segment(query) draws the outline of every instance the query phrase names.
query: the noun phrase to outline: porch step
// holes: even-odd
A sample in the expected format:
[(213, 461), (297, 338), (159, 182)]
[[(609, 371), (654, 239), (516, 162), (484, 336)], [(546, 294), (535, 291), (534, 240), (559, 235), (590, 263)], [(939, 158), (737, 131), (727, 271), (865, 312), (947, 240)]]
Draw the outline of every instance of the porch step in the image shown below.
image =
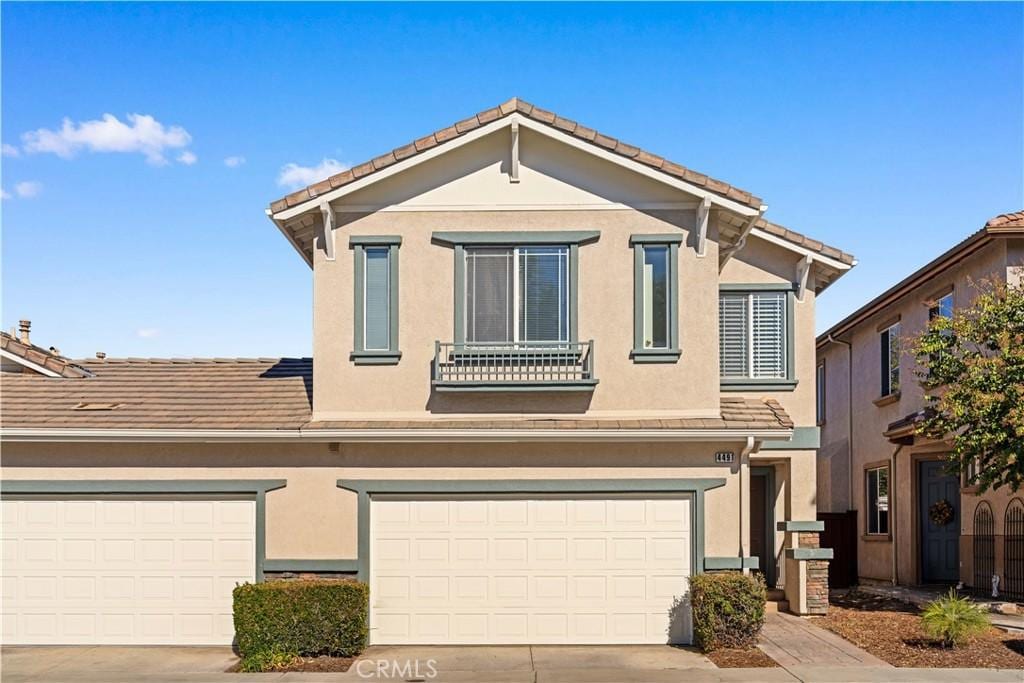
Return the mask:
[(784, 590), (776, 588), (768, 588), (767, 591), (767, 601), (774, 601), (785, 600), (785, 594)]
[(766, 613), (789, 612), (789, 602), (786, 600), (767, 600), (765, 608)]

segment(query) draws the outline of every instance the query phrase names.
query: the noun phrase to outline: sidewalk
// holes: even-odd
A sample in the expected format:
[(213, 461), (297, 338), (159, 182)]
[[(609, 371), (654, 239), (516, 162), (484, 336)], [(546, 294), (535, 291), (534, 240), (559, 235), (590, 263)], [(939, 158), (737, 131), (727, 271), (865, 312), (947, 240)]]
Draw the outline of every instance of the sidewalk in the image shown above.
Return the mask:
[(362, 681), (400, 683), (415, 681), (423, 683), (1024, 683), (1023, 671), (972, 669), (908, 669), (848, 664), (844, 666), (796, 664), (778, 668), (752, 669), (716, 669), (694, 649), (663, 646), (605, 646), (599, 647), (507, 646), (462, 648), (370, 648), (361, 659), (369, 662), (420, 657), (439, 658), (436, 672), (422, 668), (419, 677), (403, 673), (391, 677), (375, 675), (376, 666), (355, 666), (345, 673), (287, 673), (243, 674), (223, 673), (236, 662), (229, 648), (4, 647), (2, 653), (2, 682), (7, 683), (183, 683), (358, 683)]

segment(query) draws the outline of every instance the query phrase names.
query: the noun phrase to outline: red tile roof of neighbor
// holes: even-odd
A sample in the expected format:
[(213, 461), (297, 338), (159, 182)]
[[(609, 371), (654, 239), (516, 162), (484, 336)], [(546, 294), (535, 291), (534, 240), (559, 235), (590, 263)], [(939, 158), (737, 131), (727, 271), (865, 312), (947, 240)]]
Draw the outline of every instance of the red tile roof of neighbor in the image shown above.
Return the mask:
[[(748, 192), (600, 132), (554, 113), (535, 106), (519, 98), (513, 98), (501, 104), (397, 148), (389, 152), (278, 199), (270, 204), (271, 213), (276, 213), (310, 200), (428, 150), (458, 138), (482, 126), (515, 113), (551, 127), (602, 149), (658, 170), (722, 197), (755, 209), (762, 205), (762, 199)], [(852, 265), (856, 262), (852, 255), (785, 227), (759, 218), (755, 226), (787, 241), (838, 260), (847, 265)]]
[(471, 429), (651, 429), (792, 429), (793, 422), (776, 400), (722, 397), (720, 418), (666, 418), (637, 420), (599, 419), (552, 419), (528, 417), (514, 419), (434, 417), (426, 420), (312, 422), (312, 360), (307, 358), (255, 359), (114, 359), (78, 361), (93, 377), (51, 378), (36, 374), (0, 373), (3, 400), (0, 406), (0, 421), (5, 428), (72, 429), (278, 430)]
[(1018, 237), (1024, 236), (1024, 210), (996, 215), (987, 221), (984, 226), (928, 263), (912, 273), (835, 324), (817, 337), (816, 343), (819, 347), (827, 343), (830, 336), (834, 337), (846, 332), (851, 328), (875, 314), (884, 306), (902, 296), (925, 280), (976, 251), (995, 238)]

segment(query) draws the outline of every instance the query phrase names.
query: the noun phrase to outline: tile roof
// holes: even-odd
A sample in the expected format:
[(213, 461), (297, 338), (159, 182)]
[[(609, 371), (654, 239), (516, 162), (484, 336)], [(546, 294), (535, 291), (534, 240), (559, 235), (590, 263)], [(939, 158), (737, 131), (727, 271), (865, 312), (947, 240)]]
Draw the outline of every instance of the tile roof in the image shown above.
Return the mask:
[(81, 364), (95, 375), (89, 378), (65, 379), (0, 372), (3, 400), (0, 406), (0, 419), (4, 427), (119, 429), (296, 429), (307, 422), (311, 416), (312, 364), (310, 359), (113, 359), (85, 361)]
[(986, 228), (1019, 228), (1024, 227), (1024, 210), (998, 215), (992, 218), (986, 222)]
[[(754, 223), (755, 227), (789, 242), (838, 261), (852, 267), (856, 263), (855, 256), (802, 234), (784, 226), (760, 218)], [(733, 229), (729, 232), (736, 232), (743, 227), (748, 219), (727, 214), (721, 214), (720, 229), (724, 226), (726, 230)]]
[(985, 225), (917, 270), (866, 303), (816, 337), (816, 345), (820, 347), (827, 342), (830, 336), (834, 337), (845, 333), (854, 326), (861, 323), (915, 288), (985, 245), (993, 239), (1024, 236), (1024, 210), (1002, 214), (988, 220)]
[(486, 110), (351, 168), (272, 202), (269, 209), (275, 213), (304, 202), (410, 157), (447, 142), (498, 119), (517, 113), (566, 133), (603, 149), (633, 160), (700, 187), (717, 195), (756, 209), (761, 206), (762, 200), (748, 192), (695, 171), (546, 110), (515, 97), (497, 106)]
[(307, 358), (257, 359), (113, 359), (84, 361), (81, 365), (95, 376), (84, 378), (55, 378), (16, 373), (0, 373), (0, 389), (3, 395), (0, 420), (5, 428), (108, 429), (326, 430), (423, 429), (445, 430), (544, 429), (686, 429), (787, 430), (794, 424), (780, 404), (772, 399), (722, 397), (720, 418), (609, 419), (605, 418), (434, 418), (422, 420), (324, 421), (312, 422), (312, 360)]
[[(81, 366), (55, 352), (30, 343), (24, 343), (7, 333), (0, 331), (0, 349), (29, 362), (68, 378), (89, 376), (89, 372)], [(36, 372), (30, 369), (25, 368), (29, 372)]]

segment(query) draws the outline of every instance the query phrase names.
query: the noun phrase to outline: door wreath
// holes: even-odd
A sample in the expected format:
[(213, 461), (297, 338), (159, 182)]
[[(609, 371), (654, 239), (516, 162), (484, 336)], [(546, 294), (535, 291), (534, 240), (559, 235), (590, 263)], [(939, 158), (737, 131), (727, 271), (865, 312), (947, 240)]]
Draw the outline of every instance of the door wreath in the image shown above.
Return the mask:
[(953, 521), (955, 511), (952, 505), (947, 500), (943, 499), (932, 504), (929, 508), (929, 518), (936, 526), (944, 526)]

